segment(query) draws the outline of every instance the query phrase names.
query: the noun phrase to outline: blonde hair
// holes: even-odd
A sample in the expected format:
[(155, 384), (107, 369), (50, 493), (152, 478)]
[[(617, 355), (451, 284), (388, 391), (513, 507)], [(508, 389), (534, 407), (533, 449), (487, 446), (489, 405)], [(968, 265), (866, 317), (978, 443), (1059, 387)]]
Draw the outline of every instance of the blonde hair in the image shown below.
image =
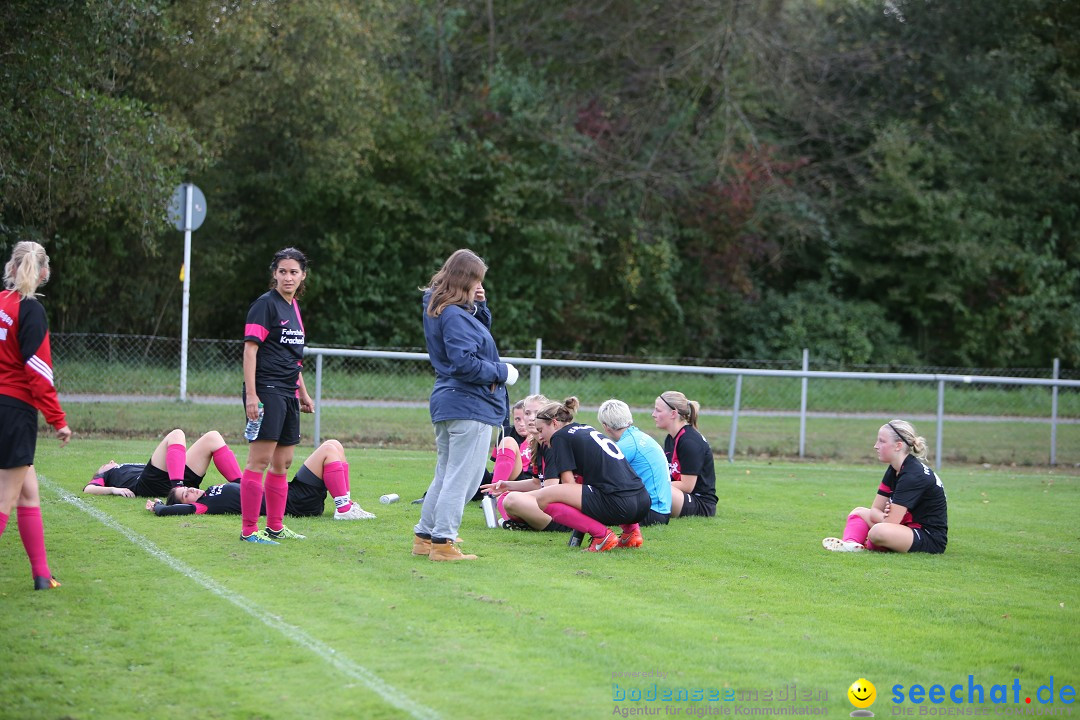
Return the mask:
[(899, 419), (895, 419), (886, 423), (886, 427), (890, 428), (893, 434), (908, 447), (909, 453), (920, 459), (926, 460), (926, 454), (928, 449), (926, 440), (923, 436), (918, 436), (912, 424), (906, 421)]
[(614, 398), (606, 401), (599, 408), (597, 414), (598, 421), (602, 424), (613, 430), (619, 430), (624, 429), (633, 424), (632, 414), (629, 407), (625, 402)]
[(658, 397), (671, 409), (675, 410), (679, 416), (696, 429), (700, 406), (699, 402), (688, 400), (683, 393), (676, 391), (665, 391)]
[[(23, 299), (36, 296), (38, 287), (48, 281), (50, 275), (49, 258), (41, 244), (31, 241), (21, 241), (16, 244), (13, 250), (11, 258), (5, 265), (3, 278), (5, 290), (18, 292)], [(41, 277), (44, 269), (44, 278)]]
[(428, 287), (421, 290), (432, 291), (426, 312), (429, 317), (438, 317), (445, 308), (451, 305), (462, 305), (472, 310), (475, 286), (483, 280), (488, 268), (482, 259), (472, 251), (467, 249), (459, 249), (452, 254), (432, 277)]
[[(550, 399), (542, 394), (532, 394), (523, 399), (522, 404), (539, 403), (541, 408), (551, 403)], [(538, 435), (531, 435), (528, 442), (530, 457), (537, 461), (539, 457), (539, 449), (540, 441)]]

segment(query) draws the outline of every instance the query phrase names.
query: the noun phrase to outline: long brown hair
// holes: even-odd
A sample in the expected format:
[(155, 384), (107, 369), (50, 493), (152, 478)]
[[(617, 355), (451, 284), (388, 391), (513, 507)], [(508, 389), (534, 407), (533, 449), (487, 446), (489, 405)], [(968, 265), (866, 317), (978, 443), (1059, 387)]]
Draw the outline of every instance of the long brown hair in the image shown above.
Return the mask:
[(468, 249), (459, 249), (452, 254), (432, 277), (428, 287), (422, 289), (431, 291), (426, 313), (430, 317), (438, 317), (445, 308), (451, 305), (463, 305), (471, 310), (473, 302), (476, 285), (483, 281), (488, 267), (477, 254)]

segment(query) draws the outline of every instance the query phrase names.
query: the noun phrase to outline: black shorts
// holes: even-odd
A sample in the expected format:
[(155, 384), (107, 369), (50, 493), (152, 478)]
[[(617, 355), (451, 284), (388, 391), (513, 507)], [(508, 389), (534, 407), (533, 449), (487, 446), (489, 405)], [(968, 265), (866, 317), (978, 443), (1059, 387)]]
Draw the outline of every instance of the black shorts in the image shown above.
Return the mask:
[[(138, 478), (132, 491), (139, 497), (161, 497), (168, 494), (174, 485), (168, 475), (167, 471), (153, 466), (148, 460), (142, 472)], [(199, 488), (203, 478), (185, 465), (183, 485), (189, 487)]]
[[(299, 398), (290, 396), (275, 394), (268, 390), (259, 393), (259, 398), (263, 405), (263, 419), (256, 441), (273, 441), (282, 446), (294, 446), (300, 443), (300, 419)], [(241, 395), (246, 407), (246, 390)]]
[(659, 525), (661, 524), (666, 525), (669, 521), (670, 515), (658, 513), (654, 511), (650, 508), (646, 516), (640, 523), (643, 526)]
[(685, 493), (683, 504), (679, 517), (699, 516), (710, 517), (715, 516), (716, 510), (716, 505), (702, 499), (702, 498), (691, 493)]
[(647, 515), (651, 506), (651, 497), (643, 485), (639, 490), (621, 494), (609, 494), (601, 492), (591, 485), (585, 484), (582, 487), (582, 512), (592, 518), (607, 525), (640, 523)]
[(324, 511), (327, 492), (325, 485), (316, 475), (305, 466), (301, 466), (294, 477), (293, 481), (288, 484), (288, 492), (286, 502), (285, 514), (292, 516), (321, 516)]
[(929, 532), (924, 528), (910, 528), (913, 533), (913, 543), (907, 552), (921, 552), (931, 554), (940, 554), (945, 552), (947, 541), (939, 537), (937, 533), (933, 532)]
[(9, 469), (32, 465), (34, 460), (38, 430), (37, 421), (37, 410), (29, 405), (19, 407), (5, 403), (0, 406), (0, 469)]

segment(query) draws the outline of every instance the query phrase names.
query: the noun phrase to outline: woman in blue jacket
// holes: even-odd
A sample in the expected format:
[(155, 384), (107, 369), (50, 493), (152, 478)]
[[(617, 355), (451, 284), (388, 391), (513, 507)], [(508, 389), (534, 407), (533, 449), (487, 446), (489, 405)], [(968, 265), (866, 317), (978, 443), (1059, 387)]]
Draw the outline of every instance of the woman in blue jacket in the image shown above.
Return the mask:
[(433, 479), (424, 497), (420, 520), (414, 528), (413, 555), (427, 555), (433, 561), (474, 560), (476, 556), (461, 553), (454, 543), (467, 499), (474, 495), (482, 477), (491, 446), (492, 430), (502, 424), (507, 414), (505, 385), (514, 385), (519, 375), (513, 365), (502, 362), (490, 332), (491, 317), (486, 305), (483, 283), (487, 268), (483, 260), (470, 250), (461, 249), (454, 252), (433, 277), (423, 296), (425, 338), (430, 361), (437, 375), (429, 403), (436, 441), (437, 462)]

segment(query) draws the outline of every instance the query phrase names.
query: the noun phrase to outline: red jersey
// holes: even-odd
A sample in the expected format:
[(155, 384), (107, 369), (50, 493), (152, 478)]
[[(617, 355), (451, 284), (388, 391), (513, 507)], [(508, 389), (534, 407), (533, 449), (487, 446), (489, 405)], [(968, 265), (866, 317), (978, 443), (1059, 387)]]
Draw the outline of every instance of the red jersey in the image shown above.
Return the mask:
[(54, 384), (49, 335), (44, 307), (34, 298), (23, 299), (16, 291), (0, 291), (0, 394), (39, 409), (51, 425), (58, 430), (66, 426), (65, 415), (59, 402)]

